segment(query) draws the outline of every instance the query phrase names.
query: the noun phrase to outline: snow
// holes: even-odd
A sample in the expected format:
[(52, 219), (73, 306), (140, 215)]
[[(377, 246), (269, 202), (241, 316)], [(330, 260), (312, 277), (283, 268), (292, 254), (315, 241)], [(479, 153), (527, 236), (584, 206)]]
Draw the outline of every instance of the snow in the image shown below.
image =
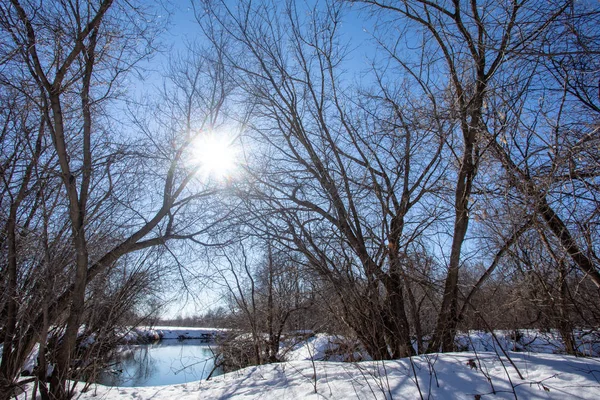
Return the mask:
[[(489, 332), (481, 331), (471, 331), (466, 334), (461, 334), (457, 336), (456, 341), (458, 347), (465, 350), (480, 351), (499, 351), (500, 346), (505, 350), (533, 352), (540, 353), (565, 353), (565, 349), (563, 341), (558, 332), (552, 330), (548, 331), (541, 331), (537, 329), (525, 329), (516, 331), (495, 331), (493, 335)], [(577, 351), (582, 355), (596, 357), (600, 357), (600, 336), (597, 331), (589, 332), (575, 331), (574, 335)]]
[(123, 333), (123, 341), (131, 343), (142, 342), (145, 340), (171, 340), (177, 339), (181, 340), (186, 339), (201, 339), (209, 341), (213, 340), (218, 336), (226, 334), (226, 330), (213, 328), (191, 327), (178, 327), (156, 326), (154, 327), (143, 327), (135, 328)]
[(210, 381), (197, 381), (186, 384), (156, 387), (113, 388), (95, 384), (87, 393), (82, 393), (79, 398), (83, 400), (102, 399), (151, 399), (155, 400), (178, 399), (186, 400), (199, 399), (251, 399), (258, 398), (267, 400), (296, 399), (391, 399), (467, 399), (481, 398), (508, 399), (520, 398), (525, 399), (597, 399), (600, 392), (600, 360), (553, 354), (510, 353), (511, 359), (522, 375), (522, 379), (508, 360), (492, 352), (468, 352), (425, 355), (385, 362), (368, 361), (353, 363), (314, 361), (293, 361), (248, 368), (214, 378)]
[(357, 343), (350, 343), (344, 338), (320, 333), (292, 345), (291, 348), (287, 349), (287, 343), (282, 344), (282, 358), (288, 361), (314, 360), (321, 361), (353, 361), (370, 360), (370, 357), (364, 352), (359, 351), (360, 345)]
[(215, 334), (223, 333), (223, 330), (212, 328), (172, 327), (168, 327), (158, 326), (151, 330), (155, 332), (163, 339), (203, 339), (208, 337), (213, 338)]
[(37, 356), (39, 352), (39, 343), (34, 346), (34, 347), (32, 351), (27, 358), (22, 368), (22, 371), (26, 374), (32, 374), (33, 371), (37, 363)]
[[(536, 330), (522, 330), (517, 333), (513, 331), (497, 331), (493, 336), (490, 332), (472, 331), (459, 337), (458, 342), (465, 352), (423, 355), (390, 361), (339, 362), (343, 359), (364, 360), (364, 356), (353, 343), (341, 338), (324, 334), (315, 335), (295, 344), (286, 343), (285, 362), (252, 367), (215, 377), (208, 381), (195, 381), (184, 384), (148, 387), (111, 387), (95, 384), (85, 393), (80, 393), (77, 398), (84, 400), (113, 399), (159, 400), (176, 399), (263, 399), (267, 400), (300, 399), (512, 399), (600, 399), (600, 364), (598, 338), (582, 333), (576, 335), (578, 350), (583, 354), (597, 357), (577, 357), (558, 353), (564, 350), (556, 333)], [(171, 339), (207, 333), (200, 328), (180, 328), (156, 327), (151, 330)], [(30, 399), (32, 394), (27, 392), (19, 397)], [(506, 350), (506, 355), (499, 349), (499, 344)]]

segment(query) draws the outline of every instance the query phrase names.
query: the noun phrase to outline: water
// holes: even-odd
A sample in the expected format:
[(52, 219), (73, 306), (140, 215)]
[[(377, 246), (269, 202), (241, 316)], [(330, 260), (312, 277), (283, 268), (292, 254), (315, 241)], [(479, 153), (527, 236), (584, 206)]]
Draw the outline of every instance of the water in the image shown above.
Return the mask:
[[(190, 382), (207, 378), (214, 366), (214, 356), (210, 346), (200, 340), (164, 340), (155, 344), (131, 346), (123, 349), (115, 361), (111, 371), (103, 372), (96, 381), (104, 385), (125, 387), (170, 385)], [(221, 372), (216, 370), (213, 375), (217, 375)]]

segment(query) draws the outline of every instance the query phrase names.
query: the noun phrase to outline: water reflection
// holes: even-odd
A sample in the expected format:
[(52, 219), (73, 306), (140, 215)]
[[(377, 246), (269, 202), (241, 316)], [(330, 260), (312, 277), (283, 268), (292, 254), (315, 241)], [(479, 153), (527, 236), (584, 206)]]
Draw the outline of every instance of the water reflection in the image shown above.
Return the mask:
[[(211, 347), (201, 340), (164, 340), (155, 344), (132, 346), (124, 347), (110, 370), (101, 374), (97, 381), (102, 384), (112, 386), (123, 386), (127, 387), (140, 386), (152, 386), (176, 384), (205, 379), (213, 369), (214, 363), (214, 355)], [(221, 372), (216, 370), (213, 375), (217, 375)]]

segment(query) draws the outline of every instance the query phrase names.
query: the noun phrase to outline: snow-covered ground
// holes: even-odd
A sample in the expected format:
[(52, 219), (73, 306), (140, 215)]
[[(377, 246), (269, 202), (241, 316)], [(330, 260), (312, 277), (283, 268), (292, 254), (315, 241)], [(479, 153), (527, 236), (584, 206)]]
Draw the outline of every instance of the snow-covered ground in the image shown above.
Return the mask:
[(507, 399), (600, 399), (600, 360), (593, 358), (582, 358), (553, 354), (510, 353), (513, 365), (507, 359), (492, 352), (474, 353), (457, 353), (435, 354), (385, 362), (366, 361), (357, 363), (293, 361), (248, 368), (214, 378), (210, 381), (200, 381), (179, 385), (137, 388), (114, 388), (98, 385), (78, 397), (83, 400), (114, 399), (190, 400), (195, 399), (340, 399)]
[[(544, 353), (565, 353), (565, 347), (561, 337), (557, 331), (541, 331), (537, 329), (523, 329), (516, 331), (495, 331), (494, 334), (484, 331), (471, 331), (457, 335), (456, 341), (457, 345), (461, 350), (486, 351), (500, 351), (500, 347), (509, 351)], [(576, 345), (576, 349), (580, 354), (585, 356), (600, 357), (600, 334), (596, 331), (584, 332), (586, 331), (574, 331), (573, 338)]]
[(214, 339), (219, 336), (225, 334), (227, 330), (214, 328), (190, 327), (178, 327), (157, 326), (153, 327), (140, 327), (129, 330), (123, 333), (123, 340), (126, 342), (137, 342), (147, 340), (178, 339), (182, 340), (187, 339), (201, 339), (209, 341)]
[[(484, 331), (473, 331), (458, 334), (456, 340), (457, 347), (462, 351), (487, 352), (502, 353), (502, 349), (507, 351), (537, 353), (561, 354), (566, 353), (563, 342), (559, 334), (554, 331), (542, 331), (535, 329), (524, 329), (516, 331), (495, 331), (494, 334)], [(291, 361), (308, 360), (312, 359), (322, 361), (357, 361), (370, 360), (368, 354), (361, 350), (359, 343), (350, 341), (344, 338), (323, 334), (317, 334), (299, 341), (282, 345), (281, 355), (284, 360)], [(579, 331), (573, 334), (579, 355), (594, 357), (600, 357), (600, 334), (596, 331), (587, 333)], [(417, 350), (417, 346), (414, 342), (415, 350)]]
[[(93, 385), (88, 392), (79, 394), (78, 398), (82, 400), (115, 399), (157, 400), (178, 399), (263, 399), (267, 400), (308, 399), (546, 399), (600, 399), (600, 364), (598, 338), (594, 335), (577, 334), (577, 341), (580, 353), (597, 357), (578, 357), (559, 354), (563, 350), (560, 339), (553, 333), (534, 330), (525, 330), (517, 332), (499, 331), (494, 334), (475, 331), (460, 335), (457, 343), (468, 351), (458, 353), (432, 354), (385, 362), (377, 361), (338, 362), (342, 359), (365, 360), (365, 355), (342, 338), (321, 334), (315, 335), (288, 347), (283, 355), (286, 362), (247, 368), (214, 378), (209, 381), (197, 381), (184, 384), (166, 386), (121, 388)], [(156, 327), (166, 338), (178, 338), (181, 334), (194, 335), (188, 328), (176, 328)], [(27, 399), (31, 399), (31, 393), (27, 393)]]

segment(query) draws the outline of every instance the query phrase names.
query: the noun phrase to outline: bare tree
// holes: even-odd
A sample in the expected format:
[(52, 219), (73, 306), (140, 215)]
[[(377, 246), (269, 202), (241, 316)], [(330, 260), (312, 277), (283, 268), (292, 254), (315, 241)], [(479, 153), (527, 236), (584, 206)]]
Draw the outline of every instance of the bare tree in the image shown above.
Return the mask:
[[(434, 62), (439, 68), (440, 76), (426, 82), (432, 94), (448, 100), (447, 113), (456, 120), (458, 129), (455, 135), (461, 139), (451, 147), (457, 155), (458, 169), (454, 179), (455, 187), (454, 211), (455, 217), (448, 271), (436, 330), (430, 345), (430, 350), (451, 350), (458, 322), (459, 278), (462, 250), (469, 224), (477, 173), (481, 166), (482, 158), (489, 149), (522, 187), (520, 193), (537, 200), (536, 213), (541, 216), (556, 235), (562, 238), (563, 244), (582, 269), (594, 279), (597, 272), (572, 240), (565, 226), (545, 200), (540, 199), (541, 190), (532, 188), (530, 175), (510, 161), (512, 152), (518, 152), (525, 148), (518, 146), (506, 152), (501, 143), (505, 138), (504, 130), (511, 120), (525, 121), (525, 115), (515, 111), (515, 105), (528, 103), (524, 100), (532, 78), (541, 76), (535, 64), (545, 45), (544, 40), (556, 25), (560, 25), (571, 9), (570, 2), (563, 2), (551, 5), (535, 1), (519, 1), (503, 3), (489, 2), (437, 2), (407, 1), (364, 1), (371, 9), (378, 10), (378, 16), (389, 17), (392, 24), (397, 25), (396, 16), (404, 23), (418, 28), (424, 51), (431, 52), (440, 58)], [(402, 57), (400, 39), (380, 40), (391, 58), (399, 63), (407, 74), (414, 76), (419, 66), (414, 64), (409, 57)], [(489, 106), (502, 103), (502, 109), (494, 108)], [(511, 245), (516, 239), (509, 239), (506, 244)], [(513, 231), (522, 233), (522, 229), (515, 227)], [(519, 135), (525, 135), (519, 128)]]
[[(65, 398), (73, 394), (64, 384), (71, 375), (71, 360), (77, 349), (78, 332), (85, 317), (90, 284), (115, 267), (122, 256), (161, 245), (172, 239), (197, 239), (206, 229), (196, 224), (202, 216), (189, 220), (190, 210), (202, 211), (208, 194), (214, 192), (205, 183), (197, 181), (199, 166), (189, 164), (189, 153), (195, 139), (217, 123), (227, 93), (215, 57), (200, 65), (188, 97), (188, 107), (181, 110), (188, 116), (186, 129), (182, 131), (175, 123), (161, 124), (157, 117), (154, 122), (135, 120), (133, 126), (114, 122), (107, 110), (115, 110), (121, 79), (153, 50), (157, 27), (152, 9), (141, 3), (104, 1), (75, 3), (59, 0), (44, 3), (43, 7), (34, 2), (13, 0), (0, 6), (0, 24), (10, 46), (5, 62), (12, 79), (3, 80), (3, 88), (23, 79), (30, 85), (21, 89), (39, 112), (33, 133), (38, 133), (42, 144), (51, 144), (48, 159), (57, 161), (58, 169), (47, 174), (60, 177), (61, 185), (56, 193), (44, 192), (46, 203), (39, 221), (52, 229), (42, 230), (47, 248), (38, 257), (48, 268), (53, 263), (54, 224), (62, 217), (66, 217), (70, 240), (61, 242), (68, 258), (62, 270), (54, 271), (61, 284), (49, 285), (42, 278), (31, 282), (26, 293), (54, 292), (42, 310), (37, 309), (24, 325), (15, 328), (15, 274), (14, 263), (8, 268), (7, 297), (3, 299), (3, 311), (9, 315), (2, 329), (4, 345), (2, 368), (3, 393), (9, 393), (20, 366), (40, 336), (46, 334), (49, 326), (64, 321), (64, 329), (58, 342), (50, 395), (56, 398)], [(27, 168), (18, 174), (24, 192), (44, 185), (42, 166), (37, 159), (36, 141), (29, 142), (22, 141), (32, 155), (28, 158), (39, 171), (35, 176)], [(14, 231), (14, 218), (7, 218), (7, 232)], [(16, 194), (13, 209), (17, 209), (23, 196), (11, 189)], [(198, 112), (202, 124), (189, 118)], [(128, 134), (115, 134), (115, 129), (128, 130)], [(29, 207), (36, 213), (42, 213), (38, 207)], [(34, 269), (43, 275), (43, 268)]]
[(227, 60), (235, 69), (238, 83), (247, 103), (252, 105), (248, 124), (257, 146), (270, 155), (270, 159), (250, 159), (253, 165), (265, 169), (252, 175), (254, 182), (243, 195), (253, 218), (269, 217), (268, 231), (278, 233), (275, 238), (282, 245), (302, 253), (311, 267), (333, 285), (344, 307), (343, 319), (357, 334), (374, 358), (389, 358), (414, 354), (407, 309), (417, 307), (410, 290), (407, 266), (414, 239), (437, 217), (433, 208), (427, 213), (424, 205), (429, 193), (439, 184), (444, 121), (429, 119), (407, 100), (398, 97), (400, 89), (392, 91), (379, 82), (379, 94), (354, 103), (340, 73), (346, 49), (337, 36), (342, 15), (342, 5), (334, 2), (310, 10), (304, 17), (292, 2), (280, 7), (272, 1), (254, 5), (248, 2), (235, 7), (206, 5), (210, 16), (200, 21), (209, 31), (227, 35), (232, 44)]
[[(42, 191), (49, 191), (50, 177), (45, 181), (36, 179), (39, 173), (46, 175), (43, 171), (46, 161), (40, 162), (41, 158), (47, 156), (47, 145), (44, 139), (44, 122), (40, 121), (39, 108), (15, 89), (4, 87), (4, 114), (2, 118), (3, 127), (1, 140), (2, 144), (2, 235), (0, 240), (4, 262), (2, 263), (3, 293), (1, 304), (3, 347), (1, 377), (16, 376), (21, 365), (16, 361), (24, 356), (17, 354), (20, 349), (13, 344), (18, 340), (19, 313), (19, 304), (23, 292), (27, 290), (25, 283), (35, 281), (30, 271), (24, 271), (18, 264), (22, 262), (35, 264), (41, 261), (35, 254), (36, 242), (33, 234), (39, 225), (39, 214), (38, 209), (43, 196)], [(19, 275), (25, 278), (20, 280)]]
[(274, 242), (254, 238), (230, 245), (212, 256), (213, 268), (218, 271), (219, 277), (218, 284), (225, 289), (225, 297), (229, 299), (231, 312), (230, 327), (236, 332), (220, 345), (223, 353), (223, 366), (226, 371), (238, 369), (250, 365), (256, 365), (279, 361), (280, 345), (284, 334), (293, 333), (292, 317), (311, 309), (314, 297), (310, 291), (311, 287), (302, 276), (303, 264), (290, 255), (274, 247)]
[[(584, 106), (568, 108), (582, 115), (582, 108), (594, 108), (594, 102), (585, 73), (570, 73), (553, 61), (562, 50), (545, 49), (563, 28), (572, 33), (566, 46), (587, 57), (582, 72), (593, 69), (594, 40), (589, 23), (596, 14), (571, 7), (569, 2), (550, 4), (534, 0), (509, 2), (362, 1), (377, 14), (380, 24), (406, 36), (389, 35), (390, 29), (374, 34), (388, 64), (373, 71), (374, 90), (359, 92), (343, 81), (344, 56), (348, 50), (337, 35), (344, 8), (336, 2), (301, 13), (294, 2), (281, 6), (268, 2), (230, 6), (224, 2), (197, 8), (210, 16), (198, 18), (208, 34), (227, 37), (231, 46), (226, 61), (234, 68), (240, 89), (250, 107), (248, 126), (255, 144), (270, 156), (252, 160), (254, 183), (242, 194), (252, 218), (269, 218), (270, 231), (275, 231), (280, 244), (303, 253), (312, 268), (332, 284), (343, 304), (345, 319), (375, 358), (385, 358), (413, 354), (410, 332), (424, 336), (419, 310), (423, 303), (438, 305), (437, 320), (428, 351), (452, 350), (460, 320), (478, 292), (516, 243), (542, 220), (576, 264), (593, 281), (597, 281), (595, 224), (597, 191), (595, 168), (597, 157), (583, 143), (594, 143), (595, 121), (581, 117), (579, 126), (593, 127), (575, 132), (575, 119), (565, 124), (566, 102), (575, 100)], [(435, 288), (437, 275), (414, 255), (428, 253), (428, 245), (449, 256), (440, 291)], [(473, 255), (464, 252), (474, 221), (478, 233), (487, 226), (494, 242), (481, 238), (482, 250)], [(487, 267), (462, 290), (462, 267), (475, 255)], [(449, 221), (449, 247), (427, 236)], [(582, 209), (564, 222), (570, 204), (578, 204)], [(551, 95), (553, 101), (533, 100), (538, 94)], [(573, 195), (558, 189), (568, 181)], [(506, 220), (494, 207), (507, 207)], [(403, 41), (415, 43), (410, 53)]]

